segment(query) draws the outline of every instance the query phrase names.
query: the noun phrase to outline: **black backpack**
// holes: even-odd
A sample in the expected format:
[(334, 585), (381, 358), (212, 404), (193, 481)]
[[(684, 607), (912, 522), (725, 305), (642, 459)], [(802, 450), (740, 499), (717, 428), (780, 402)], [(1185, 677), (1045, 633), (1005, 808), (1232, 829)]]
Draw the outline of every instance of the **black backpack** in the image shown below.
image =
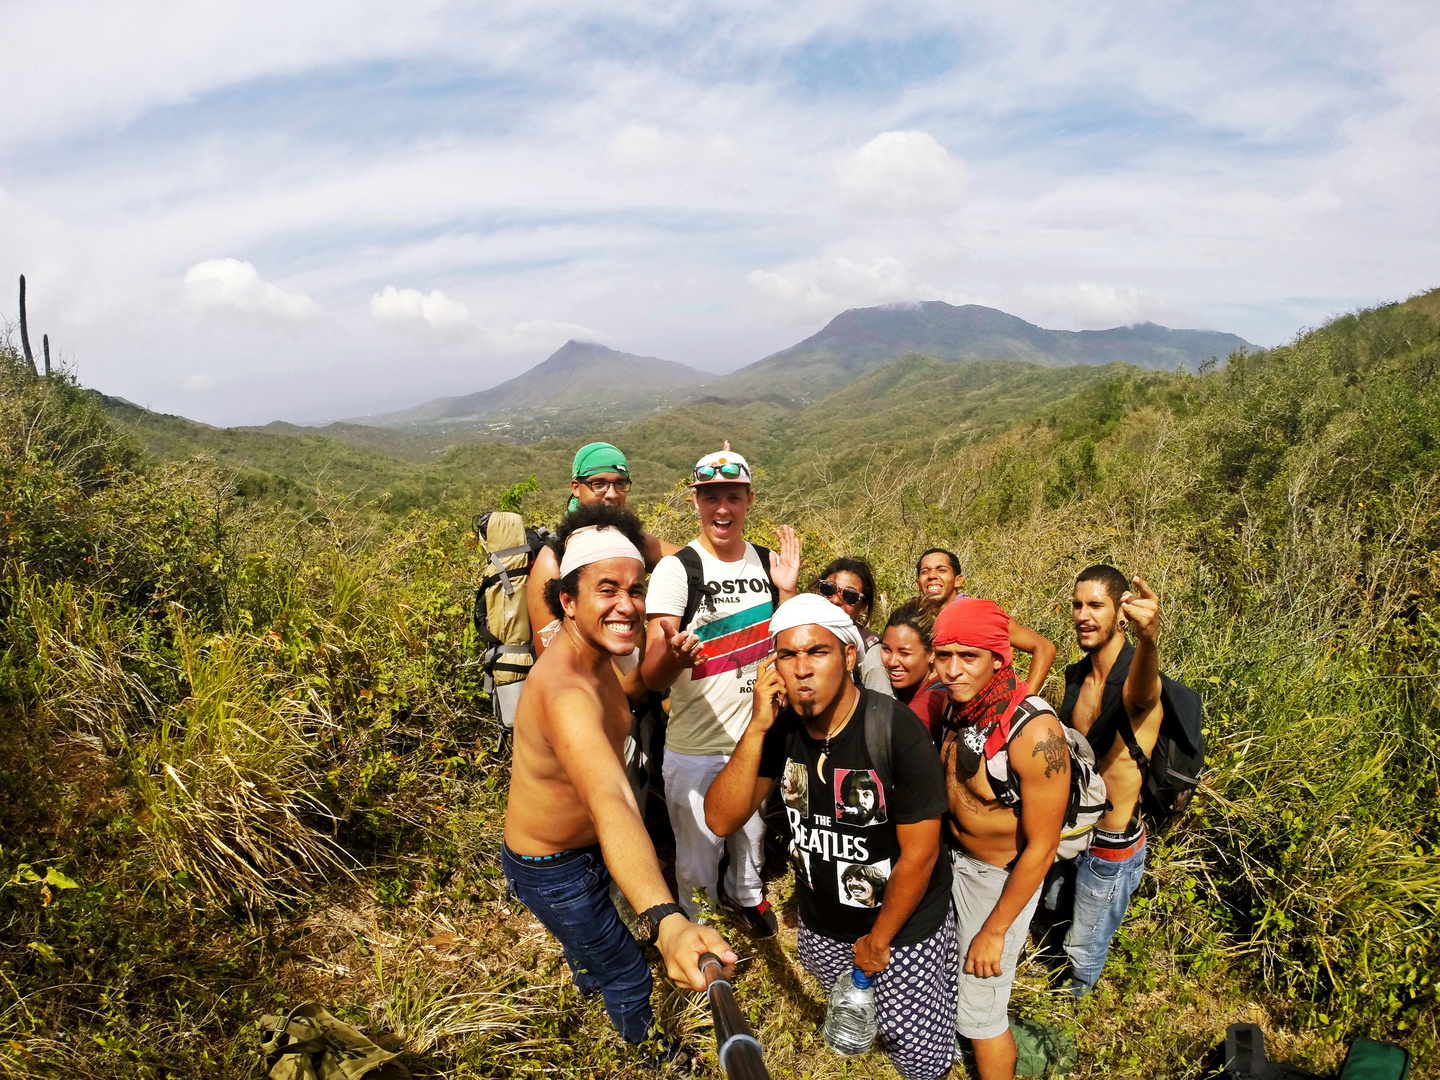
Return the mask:
[[(1098, 762), (1108, 752), (1116, 735), (1123, 739), (1143, 778), (1139, 809), (1151, 822), (1155, 832), (1160, 832), (1188, 807), (1204, 771), (1206, 742), (1203, 730), (1203, 702), (1196, 690), (1161, 673), (1162, 722), (1154, 749), (1148, 757), (1138, 744), (1123, 703), (1123, 686), (1134, 657), (1134, 644), (1127, 642), (1109, 673), (1102, 697), (1100, 713), (1087, 736)], [(1082, 683), (1091, 670), (1091, 658), (1087, 656), (1065, 669), (1066, 693), (1058, 714), (1069, 727)]]
[[(688, 586), (686, 606), (679, 625), (681, 631), (688, 629), (693, 618), (702, 606), (713, 612), (716, 608), (713, 591), (704, 578), (703, 564), (699, 552), (687, 545), (682, 548), (675, 554), (686, 572)], [(757, 553), (772, 597), (772, 613), (779, 604), (779, 591), (773, 580), (770, 567), (770, 550), (760, 545), (751, 545)]]

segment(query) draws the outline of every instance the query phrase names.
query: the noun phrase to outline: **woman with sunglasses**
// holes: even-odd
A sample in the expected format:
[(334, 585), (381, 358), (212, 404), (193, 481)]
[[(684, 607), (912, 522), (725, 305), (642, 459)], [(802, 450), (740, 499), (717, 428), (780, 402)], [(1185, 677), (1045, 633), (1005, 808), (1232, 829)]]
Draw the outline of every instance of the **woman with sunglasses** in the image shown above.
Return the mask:
[(896, 699), (907, 704), (927, 726), (937, 741), (943, 733), (941, 723), (947, 700), (944, 686), (932, 671), (934, 622), (945, 604), (936, 598), (915, 597), (903, 604), (891, 613), (877, 652), (881, 655)]
[(872, 610), (875, 590), (873, 573), (866, 560), (856, 557), (840, 557), (831, 561), (818, 578), (812, 590), (842, 609), (855, 623), (865, 644), (865, 654), (856, 671), (860, 684), (886, 696), (894, 696), (879, 649), (880, 637), (865, 625)]
[[(619, 508), (625, 507), (631, 483), (627, 458), (618, 448), (609, 443), (597, 442), (582, 447), (575, 456), (572, 467), (571, 496), (566, 509), (567, 513), (583, 505), (602, 504)], [(544, 598), (547, 583), (559, 575), (559, 560), (553, 549), (547, 544), (536, 557), (526, 589), (526, 600), (532, 627), (537, 658), (542, 654), (561, 624), (552, 619)], [(676, 552), (678, 548), (645, 531), (643, 553), (647, 570), (652, 570), (661, 557)], [(637, 676), (624, 680), (636, 667), (627, 663), (622, 671), (622, 683), (633, 698), (644, 694), (644, 686)]]

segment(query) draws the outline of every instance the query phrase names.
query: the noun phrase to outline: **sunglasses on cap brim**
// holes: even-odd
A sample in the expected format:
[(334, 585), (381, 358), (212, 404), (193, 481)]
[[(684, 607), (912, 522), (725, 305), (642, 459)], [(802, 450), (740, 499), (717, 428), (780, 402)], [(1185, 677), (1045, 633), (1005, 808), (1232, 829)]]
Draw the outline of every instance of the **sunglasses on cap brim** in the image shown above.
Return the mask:
[(731, 462), (719, 465), (704, 465), (696, 467), (694, 471), (694, 477), (697, 482), (713, 481), (717, 479), (730, 480), (737, 480), (744, 474), (748, 478), (748, 472), (739, 462)]
[(831, 598), (838, 594), (845, 603), (853, 606), (859, 604), (864, 598), (862, 593), (852, 588), (846, 587), (842, 588), (832, 581), (827, 580), (819, 583), (818, 591), (821, 596)]

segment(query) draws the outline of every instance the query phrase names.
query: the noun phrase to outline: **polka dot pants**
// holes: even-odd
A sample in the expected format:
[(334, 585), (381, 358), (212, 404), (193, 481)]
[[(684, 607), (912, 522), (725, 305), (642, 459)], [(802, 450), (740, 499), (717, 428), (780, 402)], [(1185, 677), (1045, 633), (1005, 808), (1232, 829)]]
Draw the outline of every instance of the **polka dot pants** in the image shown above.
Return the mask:
[[(875, 983), (878, 1034), (877, 1043), (884, 1050), (900, 1075), (908, 1080), (935, 1080), (950, 1068), (954, 1057), (958, 954), (953, 907), (941, 928), (930, 937), (908, 946), (892, 948), (890, 961)], [(801, 922), (798, 945), (801, 966), (829, 992), (838, 978), (853, 969), (853, 945), (816, 934)]]

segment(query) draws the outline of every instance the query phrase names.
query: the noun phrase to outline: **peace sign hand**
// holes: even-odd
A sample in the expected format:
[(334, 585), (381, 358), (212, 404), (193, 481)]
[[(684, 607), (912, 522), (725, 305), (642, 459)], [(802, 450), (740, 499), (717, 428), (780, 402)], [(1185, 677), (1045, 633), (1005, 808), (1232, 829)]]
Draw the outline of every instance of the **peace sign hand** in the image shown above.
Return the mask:
[(1133, 624), (1137, 638), (1142, 638), (1153, 644), (1158, 638), (1160, 623), (1159, 600), (1157, 594), (1139, 575), (1132, 578), (1132, 589), (1124, 593), (1120, 599), (1120, 609), (1124, 616)]

